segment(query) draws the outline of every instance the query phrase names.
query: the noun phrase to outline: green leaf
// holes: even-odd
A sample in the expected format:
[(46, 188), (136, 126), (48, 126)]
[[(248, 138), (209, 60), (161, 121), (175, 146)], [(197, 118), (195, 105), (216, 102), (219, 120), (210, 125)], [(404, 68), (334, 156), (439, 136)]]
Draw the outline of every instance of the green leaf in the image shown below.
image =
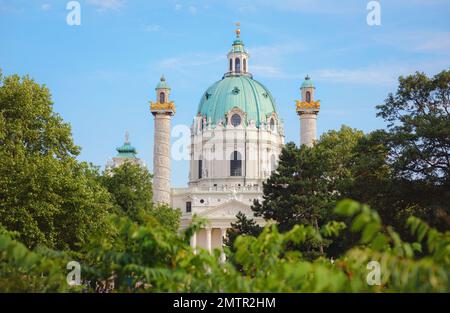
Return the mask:
[(364, 229), (362, 234), (361, 243), (367, 243), (371, 241), (374, 236), (381, 228), (379, 224), (375, 222), (370, 222), (372, 223), (367, 224)]
[(339, 201), (334, 211), (336, 214), (346, 216), (352, 216), (358, 212), (359, 212), (360, 208), (360, 204), (357, 202), (349, 199), (346, 199)]

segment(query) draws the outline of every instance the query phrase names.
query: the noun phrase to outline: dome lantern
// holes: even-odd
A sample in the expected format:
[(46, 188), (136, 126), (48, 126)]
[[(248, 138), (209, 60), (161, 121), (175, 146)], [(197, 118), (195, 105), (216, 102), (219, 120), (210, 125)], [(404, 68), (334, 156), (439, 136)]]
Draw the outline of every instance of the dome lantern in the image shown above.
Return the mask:
[(225, 76), (235, 76), (246, 75), (251, 76), (250, 72), (249, 74), (248, 63), (249, 55), (245, 49), (244, 44), (240, 36), (241, 32), (240, 28), (240, 24), (238, 21), (236, 24), (237, 28), (235, 32), (236, 34), (236, 38), (233, 42), (231, 51), (228, 54), (228, 70)]

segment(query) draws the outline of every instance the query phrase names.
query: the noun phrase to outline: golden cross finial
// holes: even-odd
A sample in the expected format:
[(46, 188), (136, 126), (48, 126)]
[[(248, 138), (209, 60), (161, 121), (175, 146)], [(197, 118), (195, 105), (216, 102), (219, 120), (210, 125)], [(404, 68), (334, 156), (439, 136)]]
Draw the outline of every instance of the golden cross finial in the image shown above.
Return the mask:
[(240, 24), (241, 26), (240, 22), (236, 22), (235, 24), (237, 27), (236, 32), (236, 34), (239, 38), (240, 34)]

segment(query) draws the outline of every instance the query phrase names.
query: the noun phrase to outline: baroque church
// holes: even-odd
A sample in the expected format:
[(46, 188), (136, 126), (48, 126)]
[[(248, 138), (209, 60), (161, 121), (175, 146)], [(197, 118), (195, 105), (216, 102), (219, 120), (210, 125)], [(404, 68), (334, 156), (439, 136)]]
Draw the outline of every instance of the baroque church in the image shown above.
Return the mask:
[[(251, 75), (250, 57), (246, 50), (238, 28), (227, 59), (227, 70), (220, 80), (211, 85), (202, 95), (191, 127), (190, 160), (189, 182), (187, 188), (171, 188), (170, 180), (171, 174), (170, 140), (171, 120), (176, 110), (174, 102), (170, 100), (171, 89), (163, 76), (156, 87), (156, 101), (150, 103), (150, 109), (154, 119), (153, 193), (155, 203), (165, 203), (182, 211), (181, 229), (187, 227), (191, 222), (194, 215), (204, 218), (208, 221), (207, 225), (191, 238), (191, 245), (195, 248), (201, 247), (209, 251), (222, 246), (226, 231), (236, 219), (236, 214), (240, 211), (250, 217), (254, 217), (250, 208), (256, 198), (262, 201), (263, 183), (277, 167), (277, 162), (285, 141), (283, 121), (277, 112), (274, 98), (269, 90)], [(300, 117), (300, 144), (311, 146), (316, 138), (316, 122), (321, 102), (314, 100), (315, 87), (308, 75), (300, 87), (301, 97), (293, 108)], [(264, 225), (263, 218), (254, 218), (259, 224)]]

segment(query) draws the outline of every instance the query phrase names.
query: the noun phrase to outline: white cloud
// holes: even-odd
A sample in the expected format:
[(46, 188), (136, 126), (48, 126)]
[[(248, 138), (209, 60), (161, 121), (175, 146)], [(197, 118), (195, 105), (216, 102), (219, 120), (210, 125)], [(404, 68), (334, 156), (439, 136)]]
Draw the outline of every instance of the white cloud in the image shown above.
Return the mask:
[(184, 7), (180, 4), (176, 4), (175, 6), (175, 10), (178, 11), (182, 9)]
[(286, 56), (302, 52), (306, 49), (303, 44), (296, 42), (287, 43), (264, 46), (258, 46), (253, 48), (249, 48), (249, 52), (253, 62), (249, 64), (250, 72), (261, 77), (285, 79), (296, 77), (296, 75), (290, 75), (283, 70), (283, 65), (288, 61)]
[(217, 63), (225, 60), (225, 56), (222, 54), (197, 53), (192, 53), (181, 56), (166, 58), (162, 60), (158, 64), (160, 68), (165, 69), (171, 69), (180, 71), (184, 72), (185, 71), (194, 70), (192, 69), (212, 64)]
[(287, 78), (288, 75), (279, 67), (268, 65), (264, 65), (256, 64), (251, 66), (250, 71), (255, 75), (259, 77), (274, 78)]
[(416, 47), (414, 48), (416, 51), (425, 52), (450, 53), (450, 33), (435, 33), (424, 37), (421, 41), (417, 43)]
[(188, 9), (189, 13), (193, 15), (195, 15), (197, 12), (197, 8), (194, 6), (190, 6)]
[(264, 46), (260, 46), (252, 47), (248, 49), (251, 55), (259, 58), (268, 59), (278, 58), (284, 55), (286, 55), (300, 52), (305, 51), (304, 45), (298, 42), (290, 42), (288, 43), (283, 43), (271, 45)]
[(397, 32), (375, 36), (374, 39), (380, 44), (386, 45), (406, 51), (413, 52), (440, 54), (450, 54), (450, 32), (434, 31), (397, 31)]
[(124, 4), (124, 0), (88, 0), (87, 3), (98, 8), (99, 11), (114, 10), (116, 11), (122, 8)]
[(147, 32), (157, 32), (163, 29), (161, 27), (160, 25), (144, 25), (143, 28), (144, 31)]
[(413, 52), (450, 54), (450, 32), (432, 31), (401, 31), (399, 32), (391, 33), (387, 35), (381, 35), (374, 38), (380, 43), (399, 48), (403, 50)]
[(313, 79), (328, 81), (336, 83), (361, 84), (370, 85), (392, 85), (397, 83), (399, 76), (404, 76), (413, 74), (417, 71), (424, 72), (428, 75), (434, 75), (444, 69), (448, 68), (448, 61), (444, 59), (431, 61), (411, 63), (393, 62), (389, 62), (371, 65), (366, 67), (345, 69), (346, 68), (337, 68), (321, 69), (312, 71), (311, 75)]
[(47, 3), (41, 5), (41, 10), (44, 11), (49, 11), (51, 8), (51, 4)]
[(339, 83), (362, 84), (372, 84), (376, 85), (383, 84), (391, 84), (395, 82), (397, 77), (399, 74), (397, 70), (392, 70), (391, 68), (381, 67), (369, 67), (367, 68), (345, 69), (338, 69), (334, 68), (328, 69), (321, 69), (313, 72), (311, 76), (318, 80), (329, 81)]

